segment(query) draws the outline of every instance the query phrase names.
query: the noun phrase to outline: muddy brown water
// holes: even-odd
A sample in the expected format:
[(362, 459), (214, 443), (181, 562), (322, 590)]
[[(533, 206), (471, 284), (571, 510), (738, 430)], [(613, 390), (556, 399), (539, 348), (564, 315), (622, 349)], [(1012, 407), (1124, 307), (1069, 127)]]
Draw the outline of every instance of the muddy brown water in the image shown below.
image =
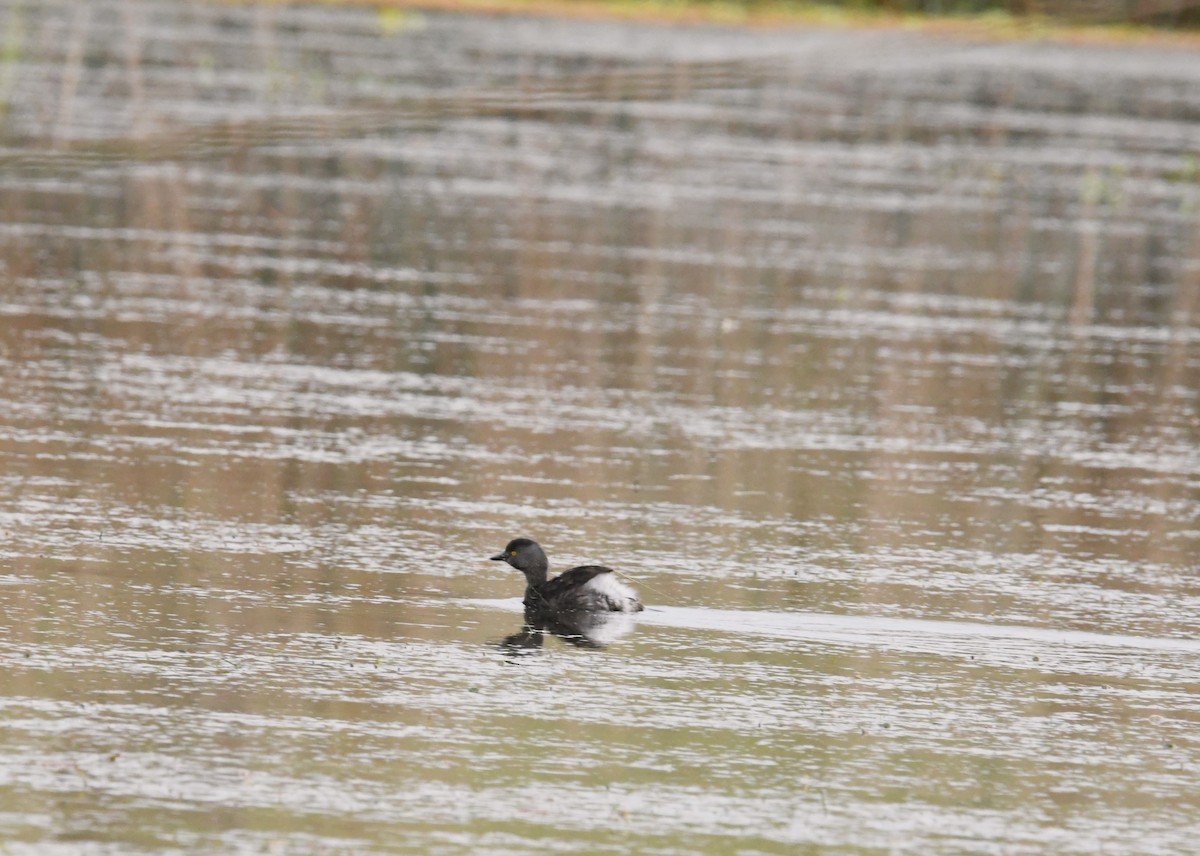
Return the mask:
[[(1184, 853), (1200, 836), (1200, 64), (1195, 53), (1155, 48), (966, 43), (893, 32), (745, 31), (298, 8), (106, 1), (2, 4), (0, 203), (0, 841), (10, 854), (197, 853)], [(634, 578), (649, 607), (636, 621), (569, 636), (523, 631), (516, 573), (486, 559), (517, 534), (539, 538), (557, 567), (604, 561)]]

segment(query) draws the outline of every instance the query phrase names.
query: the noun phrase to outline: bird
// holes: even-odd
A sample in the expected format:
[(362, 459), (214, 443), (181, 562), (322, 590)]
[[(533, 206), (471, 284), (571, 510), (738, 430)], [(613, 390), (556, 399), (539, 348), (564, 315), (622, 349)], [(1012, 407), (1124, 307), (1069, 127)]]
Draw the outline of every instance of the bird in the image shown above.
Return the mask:
[(633, 589), (617, 578), (617, 574), (610, 568), (594, 565), (574, 567), (548, 581), (549, 562), (539, 543), (524, 537), (511, 540), (500, 554), (490, 557), (494, 561), (503, 561), (525, 574), (527, 585), (523, 601), (528, 609), (554, 613), (585, 612), (639, 612), (644, 608)]

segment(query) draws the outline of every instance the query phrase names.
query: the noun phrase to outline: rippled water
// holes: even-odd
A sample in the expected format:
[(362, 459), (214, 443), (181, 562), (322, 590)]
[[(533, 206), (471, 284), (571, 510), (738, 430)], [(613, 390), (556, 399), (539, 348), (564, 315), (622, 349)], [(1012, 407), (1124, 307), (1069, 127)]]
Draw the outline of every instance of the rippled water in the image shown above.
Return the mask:
[[(82, 4), (0, 2), (0, 203), (0, 842), (7, 853), (216, 852), (1178, 853), (1193, 849), (1200, 824), (1200, 64), (1193, 53), (1152, 48), (963, 43), (890, 32), (751, 31), (115, 0)], [(539, 538), (558, 568), (601, 560), (632, 576), (650, 608), (629, 625), (523, 630), (516, 572), (485, 560), (515, 534)]]

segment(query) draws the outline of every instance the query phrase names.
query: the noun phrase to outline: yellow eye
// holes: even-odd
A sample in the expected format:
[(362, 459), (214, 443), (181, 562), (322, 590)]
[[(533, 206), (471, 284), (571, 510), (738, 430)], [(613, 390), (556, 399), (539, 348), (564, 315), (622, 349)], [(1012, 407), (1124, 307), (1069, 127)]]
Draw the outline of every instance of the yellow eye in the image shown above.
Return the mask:
[(516, 556), (517, 555), (517, 551), (513, 550), (515, 551), (510, 551), (510, 555), (512, 556)]

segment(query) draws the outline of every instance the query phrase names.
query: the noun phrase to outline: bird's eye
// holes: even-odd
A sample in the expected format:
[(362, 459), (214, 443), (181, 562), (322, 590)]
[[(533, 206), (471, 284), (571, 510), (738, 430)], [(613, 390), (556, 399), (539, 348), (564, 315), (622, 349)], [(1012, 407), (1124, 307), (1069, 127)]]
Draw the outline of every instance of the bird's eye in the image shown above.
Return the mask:
[(510, 551), (510, 555), (512, 556), (516, 556), (517, 555), (517, 551), (513, 550), (514, 551)]

